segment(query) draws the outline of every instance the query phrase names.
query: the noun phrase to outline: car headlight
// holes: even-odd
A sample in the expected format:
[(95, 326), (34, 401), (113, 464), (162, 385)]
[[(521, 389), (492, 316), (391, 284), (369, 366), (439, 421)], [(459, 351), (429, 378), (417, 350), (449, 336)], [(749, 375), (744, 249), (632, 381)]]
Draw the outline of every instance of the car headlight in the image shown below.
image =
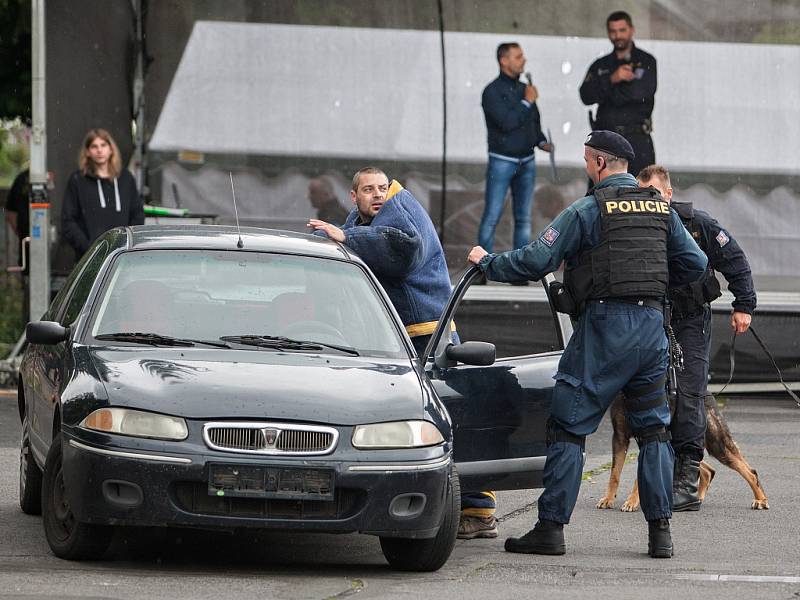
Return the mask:
[(131, 436), (173, 440), (184, 440), (188, 435), (188, 428), (183, 418), (123, 408), (102, 408), (92, 412), (80, 423), (81, 427), (93, 430)]
[(405, 421), (360, 425), (355, 427), (352, 438), (352, 443), (355, 448), (366, 449), (410, 448), (430, 446), (443, 443), (443, 436), (436, 426), (427, 421)]

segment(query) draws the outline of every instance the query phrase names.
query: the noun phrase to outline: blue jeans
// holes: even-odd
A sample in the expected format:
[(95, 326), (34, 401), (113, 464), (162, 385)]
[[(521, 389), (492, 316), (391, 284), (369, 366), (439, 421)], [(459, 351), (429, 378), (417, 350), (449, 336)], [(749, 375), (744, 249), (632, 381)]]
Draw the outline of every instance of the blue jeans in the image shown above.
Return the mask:
[(492, 252), (496, 227), (502, 215), (507, 191), (510, 185), (512, 194), (514, 225), (513, 244), (515, 249), (526, 245), (530, 242), (531, 228), (531, 211), (536, 173), (535, 159), (531, 159), (522, 164), (489, 156), (486, 179), (485, 204), (484, 211), (479, 228), (478, 243), (488, 252)]

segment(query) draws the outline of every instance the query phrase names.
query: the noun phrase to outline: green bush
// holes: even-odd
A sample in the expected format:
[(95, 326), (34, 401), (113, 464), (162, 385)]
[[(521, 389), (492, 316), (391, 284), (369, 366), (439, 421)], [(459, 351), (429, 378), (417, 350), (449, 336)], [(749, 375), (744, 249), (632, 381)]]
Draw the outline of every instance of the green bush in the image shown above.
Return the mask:
[(19, 172), (25, 169), (29, 160), (28, 133), (28, 128), (20, 119), (14, 120), (0, 120), (0, 188), (9, 188), (13, 180)]

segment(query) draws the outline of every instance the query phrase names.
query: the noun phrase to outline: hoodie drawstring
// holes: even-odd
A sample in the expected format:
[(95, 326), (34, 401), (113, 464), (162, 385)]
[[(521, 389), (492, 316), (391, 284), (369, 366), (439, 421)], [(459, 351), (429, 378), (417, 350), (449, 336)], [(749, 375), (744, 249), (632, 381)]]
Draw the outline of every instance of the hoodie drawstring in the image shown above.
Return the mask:
[[(115, 197), (115, 204), (116, 212), (121, 212), (121, 207), (119, 191), (117, 178), (114, 178), (113, 181), (114, 185)], [(100, 179), (98, 177), (97, 182), (98, 192), (100, 203), (101, 208), (106, 208), (106, 202), (101, 183)]]

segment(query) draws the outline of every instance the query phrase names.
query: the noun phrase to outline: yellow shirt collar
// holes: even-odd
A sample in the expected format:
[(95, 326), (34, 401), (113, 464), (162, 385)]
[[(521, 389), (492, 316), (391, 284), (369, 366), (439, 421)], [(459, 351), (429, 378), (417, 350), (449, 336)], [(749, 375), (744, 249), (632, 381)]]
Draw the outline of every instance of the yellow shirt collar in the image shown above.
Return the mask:
[(397, 182), (396, 180), (392, 180), (387, 191), (387, 201), (395, 195), (404, 189), (402, 185)]

